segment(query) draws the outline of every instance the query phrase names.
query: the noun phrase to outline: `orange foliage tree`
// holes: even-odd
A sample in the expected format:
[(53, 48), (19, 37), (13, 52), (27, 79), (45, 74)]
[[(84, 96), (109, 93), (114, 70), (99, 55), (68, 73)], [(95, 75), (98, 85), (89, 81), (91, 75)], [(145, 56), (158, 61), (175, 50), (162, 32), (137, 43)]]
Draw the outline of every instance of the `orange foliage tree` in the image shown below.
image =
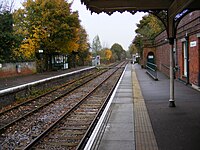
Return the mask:
[[(78, 12), (72, 12), (71, 7), (71, 3), (69, 3), (64, 0), (28, 0), (23, 3), (23, 7), (14, 12), (15, 25), (14, 27), (16, 33), (22, 35), (24, 38), (20, 47), (15, 50), (15, 55), (22, 55), (26, 58), (34, 58), (39, 49), (42, 49), (44, 52), (47, 65), (49, 60), (48, 55), (56, 52), (62, 54), (67, 55), (71, 55), (75, 50), (76, 52), (85, 50), (83, 45), (85, 44), (81, 38), (83, 38), (80, 32), (82, 29), (79, 18)], [(88, 37), (84, 35), (85, 38)], [(86, 43), (87, 47), (89, 47)]]

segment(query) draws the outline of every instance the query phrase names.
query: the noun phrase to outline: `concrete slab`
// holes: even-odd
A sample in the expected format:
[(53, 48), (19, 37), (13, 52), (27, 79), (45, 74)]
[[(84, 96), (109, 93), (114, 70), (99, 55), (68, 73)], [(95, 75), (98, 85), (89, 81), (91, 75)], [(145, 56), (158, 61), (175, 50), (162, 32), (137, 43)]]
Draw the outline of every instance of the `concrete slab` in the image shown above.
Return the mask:
[(103, 136), (98, 149), (101, 150), (135, 150), (135, 146), (134, 127), (133, 104), (132, 84), (131, 79), (131, 65), (129, 64), (118, 88), (115, 96), (111, 105), (111, 114), (110, 116)]
[[(114, 111), (116, 112), (113, 111), (110, 117), (109, 123), (133, 123), (133, 119), (132, 119), (133, 117), (134, 116), (129, 113), (131, 112), (126, 112), (120, 111), (122, 112), (116, 111), (118, 112)], [(134, 125), (131, 126), (134, 127)]]
[(127, 123), (125, 126), (124, 123), (108, 123), (106, 129), (105, 133), (104, 134), (104, 138), (106, 138), (108, 140), (133, 140), (133, 133), (134, 135), (133, 130), (132, 123)]
[(129, 140), (122, 141), (124, 140), (102, 140), (102, 143), (104, 144), (100, 145), (99, 150), (135, 150), (134, 144), (135, 146), (135, 144), (133, 140), (127, 141)]
[(128, 98), (132, 97), (132, 93), (125, 93), (119, 92), (121, 93), (117, 92), (116, 91), (116, 96), (122, 98), (130, 97)]
[(132, 97), (124, 97), (126, 98), (122, 97), (124, 98), (116, 97), (113, 101), (113, 103), (117, 103), (120, 104), (120, 103), (124, 104), (128, 104), (133, 102), (133, 101)]

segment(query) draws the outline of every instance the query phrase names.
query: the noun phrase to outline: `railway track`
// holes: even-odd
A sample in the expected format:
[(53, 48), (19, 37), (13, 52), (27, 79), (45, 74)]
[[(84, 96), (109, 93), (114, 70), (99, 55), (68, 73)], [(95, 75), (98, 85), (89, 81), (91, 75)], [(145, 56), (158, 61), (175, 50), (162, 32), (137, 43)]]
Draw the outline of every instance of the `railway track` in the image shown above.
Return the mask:
[(28, 100), (18, 105), (11, 108), (0, 113), (0, 121), (1, 119), (0, 126), (0, 132), (20, 120), (46, 106), (58, 99), (62, 97), (71, 92), (80, 86), (81, 86), (89, 81), (105, 72), (107, 70), (102, 70), (100, 71), (91, 73), (79, 78), (80, 79), (73, 80), (62, 85), (57, 87), (54, 89), (36, 97)]
[[(16, 123), (13, 124), (1, 130), (1, 135), (0, 140), (1, 148), (10, 149), (30, 149), (32, 146), (37, 149), (44, 147), (45, 149), (50, 149), (49, 145), (52, 145), (52, 147), (61, 147), (65, 145), (65, 147), (79, 147), (78, 145), (82, 142), (86, 134), (89, 130), (88, 127), (90, 127), (93, 123), (97, 114), (99, 114), (99, 110), (103, 105), (103, 98), (105, 101), (106, 97), (103, 93), (107, 93), (109, 85), (113, 84), (114, 79), (105, 80), (110, 76), (112, 77), (112, 73), (117, 69), (110, 69), (110, 71), (103, 73), (99, 77), (89, 81), (83, 85), (78, 88), (75, 88), (70, 94), (62, 96), (57, 99), (43, 108), (37, 111), (30, 115), (24, 117)], [(68, 132), (64, 132), (66, 137), (71, 137), (70, 142), (64, 142), (65, 144), (61, 144), (61, 141), (54, 144), (50, 142), (52, 144), (47, 144), (49, 146), (43, 147), (45, 144), (38, 145), (38, 140), (41, 142), (47, 138), (45, 134), (53, 134), (51, 138), (57, 136), (54, 136), (55, 132), (51, 131), (52, 129), (59, 133), (64, 130)], [(63, 125), (63, 129), (55, 128), (55, 125), (59, 127), (63, 124), (64, 125), (66, 121), (60, 123), (61, 118), (66, 120), (66, 115), (68, 124), (67, 131)], [(100, 84), (108, 82), (111, 81), (111, 83), (103, 85)], [(96, 90), (101, 87), (102, 91)], [(57, 134), (58, 137), (61, 134)], [(67, 134), (72, 133), (69, 135)], [(60, 138), (63, 139), (63, 137)]]

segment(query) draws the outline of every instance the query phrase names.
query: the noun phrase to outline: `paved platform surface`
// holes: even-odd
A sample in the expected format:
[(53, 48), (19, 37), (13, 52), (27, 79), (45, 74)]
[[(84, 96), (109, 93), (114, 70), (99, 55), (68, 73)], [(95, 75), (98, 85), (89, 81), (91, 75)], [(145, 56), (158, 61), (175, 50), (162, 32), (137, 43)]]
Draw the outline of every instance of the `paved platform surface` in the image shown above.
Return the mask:
[(62, 74), (63, 74), (74, 71), (79, 70), (87, 67), (78, 67), (76, 68), (69, 69), (63, 70), (54, 71), (48, 72), (38, 73), (29, 75), (21, 76), (12, 77), (4, 78), (0, 78), (0, 90), (2, 90), (13, 87), (28, 83), (36, 81), (47, 78)]
[(154, 134), (149, 117), (145, 103), (142, 95), (139, 83), (137, 79), (135, 67), (130, 64), (128, 64), (124, 75), (120, 84), (118, 88), (115, 96), (112, 102), (111, 109), (111, 114), (106, 126), (105, 130), (100, 143), (99, 150), (154, 150), (158, 150), (158, 148)]
[(99, 146), (98, 149), (101, 150), (135, 150), (134, 124), (133, 103), (132, 85), (131, 78), (131, 65), (129, 64), (126, 70), (119, 86), (116, 92), (116, 94), (112, 102), (111, 107), (111, 114), (105, 129), (105, 131)]
[[(145, 69), (141, 69), (140, 65), (134, 64), (131, 72), (130, 64), (126, 71), (112, 105), (113, 105), (110, 119), (109, 120), (104, 134), (100, 143), (99, 150), (131, 150), (172, 150), (199, 150), (200, 148), (200, 92), (175, 80), (175, 97), (176, 107), (172, 108), (168, 107), (169, 103), (169, 78), (158, 71), (158, 81), (153, 80), (147, 73)], [(131, 83), (132, 85), (132, 89), (130, 89)], [(132, 77), (130, 76), (132, 71)]]
[(155, 135), (159, 150), (200, 150), (200, 92), (178, 81), (175, 81), (175, 99), (176, 107), (172, 108), (168, 107), (169, 101), (168, 103), (169, 97), (169, 79), (158, 71), (158, 77), (159, 81), (155, 81), (145, 73), (145, 69), (141, 69), (141, 68), (138, 64), (134, 65), (134, 66), (141, 89), (147, 108), (150, 118), (153, 129)]

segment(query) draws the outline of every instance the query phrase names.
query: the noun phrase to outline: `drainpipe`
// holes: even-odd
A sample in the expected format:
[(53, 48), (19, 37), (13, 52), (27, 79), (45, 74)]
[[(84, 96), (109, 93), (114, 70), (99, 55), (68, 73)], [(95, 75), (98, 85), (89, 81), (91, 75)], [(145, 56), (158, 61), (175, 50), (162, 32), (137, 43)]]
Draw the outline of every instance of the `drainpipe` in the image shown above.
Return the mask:
[(199, 51), (199, 67), (198, 80), (198, 86), (200, 89), (200, 49)]
[[(199, 63), (198, 61), (199, 65), (198, 78), (198, 86), (200, 89), (200, 42), (199, 44), (200, 40), (200, 37), (199, 39), (200, 35), (200, 34), (197, 35), (198, 39), (198, 49), (199, 49), (198, 53), (199, 53), (198, 57)], [(198, 37), (198, 35), (199, 35), (199, 36)]]
[(198, 76), (198, 86), (200, 89), (200, 46), (199, 49), (199, 60), (198, 58), (199, 62), (197, 63), (199, 63), (199, 67)]

